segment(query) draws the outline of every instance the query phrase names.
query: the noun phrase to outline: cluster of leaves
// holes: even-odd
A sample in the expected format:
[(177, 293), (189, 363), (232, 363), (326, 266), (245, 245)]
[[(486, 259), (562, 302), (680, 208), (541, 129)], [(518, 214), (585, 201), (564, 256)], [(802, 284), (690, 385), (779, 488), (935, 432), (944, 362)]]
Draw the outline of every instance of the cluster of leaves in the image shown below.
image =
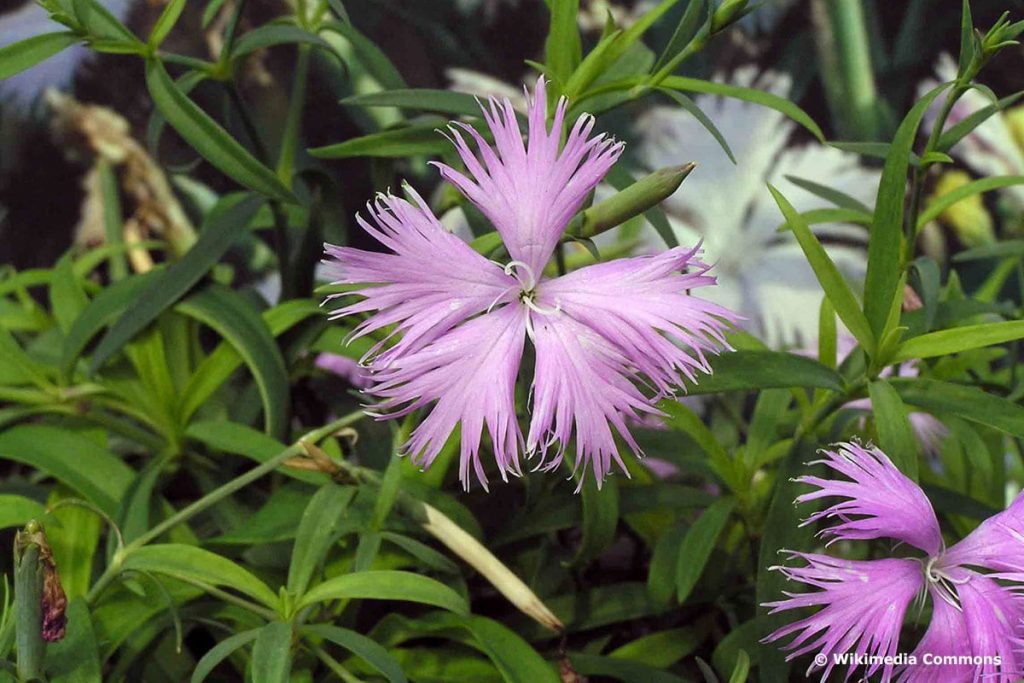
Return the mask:
[[(244, 189), (191, 207), (203, 219), (197, 242), (149, 272), (132, 272), (125, 257), (134, 248), (161, 255), (167, 244), (123, 241), (116, 178), (106, 182), (106, 246), (64, 256), (53, 268), (4, 273), (0, 286), (0, 453), (8, 472), (0, 498), (0, 527), (42, 521), (68, 597), (66, 637), (45, 648), (31, 648), (20, 612), (9, 606), (0, 620), (0, 657), (14, 661), (0, 676), (68, 681), (129, 680), (368, 680), (553, 682), (587, 675), (625, 681), (786, 680), (789, 664), (761, 638), (779, 624), (757, 606), (780, 595), (782, 578), (768, 569), (780, 549), (813, 549), (812, 529), (799, 527), (792, 478), (820, 445), (856, 433), (876, 440), (906, 474), (923, 483), (954, 538), (1004, 505), (1007, 486), (1023, 481), (1024, 385), (1015, 360), (1024, 331), (1018, 304), (1000, 297), (1009, 274), (1022, 275), (1023, 248), (980, 249), (960, 257), (1005, 260), (972, 292), (914, 248), (919, 227), (958, 199), (997, 188), (998, 182), (978, 181), (922, 207), (922, 187), (930, 167), (950, 163), (949, 149), (1006, 103), (944, 129), (944, 118), (992, 55), (1015, 39), (1022, 26), (1002, 21), (986, 34), (974, 31), (965, 1), (959, 77), (935, 88), (912, 107), (890, 142), (846, 147), (885, 159), (874, 211), (837, 189), (805, 183), (835, 207), (801, 214), (770, 188), (823, 289), (817, 358), (775, 351), (743, 332), (691, 394), (710, 397), (700, 413), (682, 403), (663, 401), (667, 429), (638, 429), (647, 454), (673, 464), (680, 474), (664, 480), (628, 457), (629, 478), (585, 483), (579, 496), (556, 477), (528, 477), (485, 498), (461, 493), (453, 481), (457, 434), (427, 474), (393, 455), (416, 420), (389, 427), (363, 419), (357, 400), (314, 368), (315, 352), (361, 355), (370, 343), (341, 344), (355, 323), (327, 324), (312, 272), (337, 183), (317, 160), (369, 156), (383, 163), (453, 153), (436, 129), (453, 115), (483, 129), (471, 95), (409, 88), (386, 56), (354, 27), (341, 2), (296, 2), (291, 15), (235, 36), (244, 2), (235, 3), (219, 60), (209, 61), (167, 53), (161, 46), (184, 10), (185, 0), (171, 0), (144, 42), (92, 0), (47, 0), (43, 3), (67, 29), (0, 49), (0, 78), (20, 71), (72, 44), (142, 59), (154, 111), (148, 132), (155, 143), (169, 125), (209, 164)], [(711, 93), (777, 109), (825, 143), (821, 129), (794, 103), (763, 91), (676, 75), (680, 66), (751, 9), (745, 0), (690, 0), (660, 53), (644, 44), (645, 33), (683, 2), (663, 0), (625, 30), (611, 22), (585, 56), (577, 26), (578, 0), (550, 0), (551, 24), (542, 71), (577, 112), (607, 112), (648, 97), (667, 97), (701, 121), (731, 156), (724, 136), (686, 93)], [(297, 44), (297, 73), (282, 140), (273, 158), (235, 84), (240, 62), (258, 49)], [(368, 134), (300, 153), (305, 89), (313, 59), (332, 77), (353, 84), (345, 105), (360, 114)], [(573, 228), (577, 239), (629, 220), (647, 220), (672, 246), (676, 238), (656, 202), (679, 185), (615, 170), (608, 180), (623, 192), (582, 212)], [(854, 292), (809, 227), (830, 221), (863, 224), (869, 229), (869, 265), (864, 292)], [(281, 302), (268, 308), (224, 262), (267, 241), (277, 255)], [(924, 466), (908, 417), (910, 411), (932, 412), (951, 429), (935, 467)], [(520, 614), (506, 601), (510, 569), (565, 627), (561, 633)], [(232, 115), (219, 122), (189, 96), (206, 81), (221, 89)], [(939, 100), (943, 113), (923, 149), (913, 152), (925, 110)], [(497, 236), (468, 210), (480, 252), (497, 250)], [(837, 317), (860, 344), (845, 360), (837, 357)], [(884, 370), (905, 361), (919, 362), (919, 377), (890, 377)], [(869, 421), (843, 406), (865, 397), (873, 403)], [(921, 306), (903, 311), (906, 287), (915, 290)], [(438, 534), (437, 514), (462, 532)], [(210, 0), (204, 20), (211, 21), (225, 3)]]

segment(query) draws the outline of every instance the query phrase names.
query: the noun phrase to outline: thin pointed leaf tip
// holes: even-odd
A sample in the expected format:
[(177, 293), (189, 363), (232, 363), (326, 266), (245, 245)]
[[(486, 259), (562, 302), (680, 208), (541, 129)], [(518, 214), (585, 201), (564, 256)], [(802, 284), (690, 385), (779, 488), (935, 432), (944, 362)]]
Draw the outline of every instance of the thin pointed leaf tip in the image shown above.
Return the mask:
[[(824, 452), (820, 463), (844, 478), (800, 477), (796, 481), (814, 488), (796, 500), (800, 503), (828, 498), (832, 505), (811, 515), (805, 523), (824, 523), (819, 536), (833, 540), (853, 541), (884, 538), (913, 547), (895, 557), (866, 560), (848, 560), (821, 554), (792, 552), (789, 559), (802, 561), (802, 566), (772, 567), (793, 582), (805, 584), (809, 592), (784, 592), (784, 599), (764, 604), (774, 613), (814, 607), (815, 612), (776, 630), (764, 640), (769, 643), (793, 635), (786, 647), (789, 659), (815, 652), (808, 674), (818, 670), (824, 682), (835, 668), (846, 668), (846, 679), (858, 669), (865, 679), (917, 683), (994, 681), (1008, 683), (1022, 679), (1024, 668), (1024, 495), (1018, 496), (1008, 509), (991, 517), (954, 546), (946, 548), (933, 507), (921, 488), (897, 469), (882, 450), (846, 442)], [(914, 599), (931, 602), (931, 619), (924, 635), (910, 655), (896, 656), (905, 617)]]
[[(561, 143), (568, 102), (562, 97), (554, 108), (549, 128), (544, 80), (539, 78), (528, 108), (525, 141), (510, 100), (491, 99), (481, 110), (495, 141), (492, 147), (475, 128), (455, 121), (448, 130), (466, 171), (437, 162), (440, 173), (494, 224), (511, 258), (504, 264), (488, 260), (443, 228), (422, 198), (408, 187), (408, 199), (383, 194), (372, 201), (358, 223), (387, 250), (381, 253), (326, 244), (327, 261), (336, 285), (346, 285), (345, 304), (333, 313), (335, 318), (357, 318), (352, 337), (369, 336), (377, 342), (363, 359), (375, 415), (385, 420), (423, 409), (424, 415), (403, 449), (418, 466), (429, 466), (457, 426), (461, 432), (460, 479), (468, 489), (471, 472), (486, 489), (488, 480), (480, 455), (485, 426), (501, 480), (522, 474), (523, 460), (535, 460), (534, 469), (553, 470), (572, 446), (576, 467), (590, 467), (600, 483), (615, 463), (624, 468), (617, 441), (640, 453), (628, 424), (658, 412), (655, 403), (711, 371), (707, 356), (728, 348), (722, 333), (738, 316), (691, 293), (715, 283), (696, 246), (600, 263), (552, 278), (544, 272), (569, 222), (622, 153), (623, 144), (594, 131), (594, 117), (579, 116)], [(524, 433), (516, 412), (515, 389), (524, 355), (530, 348), (535, 356), (528, 423)]]

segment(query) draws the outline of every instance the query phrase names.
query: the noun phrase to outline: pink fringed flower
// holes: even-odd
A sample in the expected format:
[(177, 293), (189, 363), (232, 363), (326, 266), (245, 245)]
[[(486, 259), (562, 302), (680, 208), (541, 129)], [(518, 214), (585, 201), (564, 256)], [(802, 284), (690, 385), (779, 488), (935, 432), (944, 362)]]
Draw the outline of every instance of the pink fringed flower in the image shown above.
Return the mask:
[[(793, 553), (791, 558), (805, 561), (803, 567), (774, 567), (788, 578), (818, 590), (786, 594), (786, 599), (766, 604), (772, 614), (801, 607), (822, 607), (816, 613), (779, 629), (766, 638), (767, 643), (796, 634), (786, 648), (790, 658), (816, 651), (815, 661), (808, 672), (821, 669), (823, 681), (840, 661), (849, 661), (847, 679), (862, 660), (865, 677), (881, 671), (881, 681), (888, 682), (896, 675), (901, 683), (1013, 682), (1024, 676), (1024, 602), (1020, 592), (1024, 574), (1024, 495), (1018, 497), (1008, 509), (987, 520), (952, 548), (945, 549), (935, 512), (920, 487), (901, 473), (880, 450), (848, 442), (824, 453), (823, 463), (849, 480), (805, 476), (796, 479), (816, 489), (797, 498), (797, 503), (824, 498), (839, 498), (831, 506), (812, 515), (804, 524), (833, 519), (837, 522), (819, 533), (831, 541), (888, 538), (909, 544), (923, 552), (922, 557), (853, 561), (816, 554)], [(907, 665), (899, 667), (884, 657), (895, 658), (903, 619), (915, 596), (931, 597), (932, 620)], [(853, 655), (853, 660), (841, 660), (842, 655)]]
[[(696, 248), (673, 248), (663, 253), (596, 264), (553, 279), (543, 273), (569, 221), (621, 154), (622, 144), (593, 133), (594, 118), (581, 115), (560, 145), (567, 104), (563, 97), (555, 109), (550, 130), (546, 124), (545, 82), (540, 79), (529, 107), (525, 144), (511, 102), (492, 99), (482, 114), (496, 141), (492, 148), (472, 126), (453, 122), (449, 132), (468, 173), (437, 163), (443, 177), (456, 187), (494, 224), (511, 258), (504, 264), (488, 260), (443, 228), (419, 195), (407, 187), (410, 200), (381, 195), (368, 208), (370, 221), (358, 218), (360, 225), (390, 251), (382, 253), (325, 245), (336, 284), (354, 286), (348, 294), (360, 297), (334, 313), (335, 317), (369, 314), (354, 330), (355, 337), (375, 333), (382, 337), (364, 360), (379, 418), (396, 418), (422, 408), (427, 412), (404, 449), (419, 466), (428, 467), (455, 429), (461, 428), (461, 480), (467, 488), (471, 469), (486, 489), (487, 479), (479, 453), (486, 426), (501, 478), (521, 473), (520, 457), (539, 456), (538, 467), (555, 468), (574, 439), (576, 467), (590, 465), (599, 483), (620, 458), (615, 436), (638, 452), (627, 422), (657, 412), (653, 402), (710, 369), (705, 355), (727, 347), (721, 332), (734, 315), (689, 293), (714, 283)], [(515, 413), (515, 387), (528, 336), (535, 350), (530, 426), (525, 439)]]

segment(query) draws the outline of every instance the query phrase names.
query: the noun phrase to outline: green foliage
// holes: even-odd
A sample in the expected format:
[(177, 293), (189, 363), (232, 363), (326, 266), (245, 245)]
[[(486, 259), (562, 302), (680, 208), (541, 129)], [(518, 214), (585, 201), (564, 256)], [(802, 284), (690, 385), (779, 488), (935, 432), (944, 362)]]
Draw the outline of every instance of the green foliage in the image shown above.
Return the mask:
[[(96, 163), (97, 219), (107, 244), (71, 249), (47, 268), (0, 272), (0, 529), (43, 527), (68, 600), (66, 637), (44, 645), (39, 633), (42, 546), (31, 543), (8, 555), (0, 620), (0, 679), (67, 681), (190, 680), (554, 683), (579, 676), (630, 682), (783, 681), (807, 666), (761, 640), (788, 620), (765, 607), (787, 590), (780, 552), (822, 549), (815, 525), (801, 524), (814, 505), (794, 507), (802, 474), (826, 475), (814, 451), (838, 440), (874, 441), (928, 493), (951, 543), (998, 510), (1024, 482), (1024, 382), (1019, 373), (1024, 240), (1006, 239), (942, 257), (918, 240), (962, 202), (1022, 185), (1021, 174), (974, 178), (945, 194), (931, 196), (934, 172), (960, 162), (956, 145), (1019, 102), (1020, 92), (997, 99), (982, 83), (986, 65), (1024, 29), (1002, 16), (988, 32), (975, 29), (969, 2), (956, 11), (960, 52), (956, 77), (911, 103), (885, 86), (916, 43), (904, 28), (888, 53), (865, 16), (834, 17), (844, 68), (826, 94), (870, 131), (853, 140), (825, 143), (847, 114), (816, 122), (813, 99), (718, 81), (715, 42), (754, 9), (754, 3), (662, 0), (621, 26), (610, 16), (602, 30), (583, 30), (577, 0), (546, 0), (547, 34), (534, 66), (569, 103), (569, 127), (584, 110), (602, 115), (599, 130), (612, 129), (656, 104), (674, 106), (695, 120), (738, 168), (752, 162), (716, 110), (691, 95), (736, 99), (796, 123), (798, 144), (830, 145), (883, 166), (873, 208), (831, 178), (786, 176), (796, 189), (788, 198), (772, 185), (757, 190), (778, 205), (779, 240), (792, 240), (817, 279), (818, 337), (796, 348), (772, 348), (739, 329), (685, 389), (689, 401), (661, 394), (650, 423), (628, 424), (651, 468), (620, 442), (624, 471), (600, 483), (576, 464), (575, 443), (555, 476), (529, 472), (487, 495), (460, 490), (458, 429), (425, 474), (396, 454), (427, 414), (421, 408), (392, 423), (367, 419), (366, 398), (321, 365), (323, 351), (354, 360), (392, 339), (389, 327), (345, 344), (365, 317), (328, 321), (321, 295), (346, 295), (348, 285), (327, 285), (315, 267), (322, 242), (358, 243), (348, 227), (369, 186), (381, 192), (407, 178), (438, 212), (462, 208), (477, 251), (503, 265), (509, 259), (496, 229), (454, 192), (428, 192), (427, 160), (459, 164), (442, 132), (453, 117), (491, 138), (473, 94), (407, 85), (363, 5), (298, 1), (266, 24), (239, 4), (212, 0), (199, 15), (183, 0), (166, 2), (143, 41), (95, 0), (49, 0), (42, 3), (65, 29), (0, 47), (0, 79), (7, 79), (75, 44), (118, 56), (138, 66), (154, 109), (145, 136), (158, 165), (175, 133), (192, 162), (164, 168), (183, 215), (201, 226), (194, 241), (154, 230), (142, 242), (125, 230), (133, 196), (115, 159)], [(632, 168), (627, 155), (571, 220), (550, 273), (638, 252), (638, 234), (651, 228), (672, 249), (683, 234), (662, 201), (691, 189), (689, 158), (651, 173)], [(265, 102), (240, 86), (257, 55), (297, 55), (282, 102)], [(837, 264), (824, 225), (860, 226), (867, 243), (867, 277), (862, 291)], [(210, 60), (175, 53), (177, 37), (197, 22), (224, 40)], [(949, 431), (935, 452), (914, 431), (923, 412)], [(976, 90), (991, 103), (966, 116), (950, 116), (959, 101)], [(326, 115), (306, 106), (324, 92), (340, 103)], [(795, 191), (826, 202), (798, 212)], [(310, 126), (316, 115), (334, 117), (345, 125)], [(485, 439), (481, 466), (493, 469), (490, 443)], [(865, 546), (865, 556), (890, 551), (882, 542)]]

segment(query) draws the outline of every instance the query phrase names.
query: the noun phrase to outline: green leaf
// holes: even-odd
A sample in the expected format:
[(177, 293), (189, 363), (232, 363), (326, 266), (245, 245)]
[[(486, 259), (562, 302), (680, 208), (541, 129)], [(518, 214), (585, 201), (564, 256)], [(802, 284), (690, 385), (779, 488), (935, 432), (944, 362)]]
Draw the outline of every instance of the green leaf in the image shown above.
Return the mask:
[(35, 36), (0, 48), (0, 80), (5, 80), (43, 61), (82, 40), (72, 32), (54, 32)]
[(70, 600), (66, 612), (67, 624), (65, 638), (48, 645), (46, 654), (48, 679), (52, 683), (103, 683), (98, 647), (88, 607), (82, 598)]
[(439, 127), (444, 125), (444, 121), (436, 121), (425, 124), (412, 124), (347, 140), (337, 144), (308, 149), (309, 154), (317, 158), (330, 159), (359, 157), (382, 158), (397, 158), (420, 155), (435, 155), (446, 151), (451, 145), (438, 131)]
[(295, 543), (292, 551), (288, 574), (287, 591), (296, 596), (304, 594), (318, 566), (322, 563), (331, 543), (335, 528), (351, 502), (356, 488), (339, 486), (333, 483), (329, 483), (320, 488), (309, 501), (300, 519)]
[(247, 32), (236, 41), (232, 47), (231, 59), (238, 59), (254, 52), (274, 46), (290, 44), (307, 44), (322, 48), (331, 54), (335, 54), (331, 45), (315, 34), (293, 25), (283, 24), (267, 24)]
[(481, 106), (476, 96), (466, 93), (431, 89), (417, 88), (384, 91), (351, 96), (341, 100), (342, 104), (349, 106), (374, 107), (394, 107), (455, 115), (481, 116)]
[(712, 469), (734, 492), (747, 484), (741, 479), (735, 463), (707, 426), (692, 410), (675, 400), (666, 399), (657, 403), (657, 408), (665, 413), (664, 421), (668, 427), (688, 435), (707, 455)]
[(42, 425), (23, 425), (0, 431), (0, 458), (28, 465), (62, 482), (109, 515), (116, 514), (118, 503), (133, 479), (133, 471), (118, 458), (75, 431)]
[(202, 683), (217, 666), (235, 652), (250, 642), (255, 641), (262, 629), (254, 629), (235, 634), (222, 641), (208, 651), (197, 663), (190, 679), (190, 683)]
[(292, 624), (278, 621), (274, 621), (267, 624), (260, 629), (253, 646), (251, 666), (252, 679), (253, 683), (286, 683), (290, 680), (292, 653), (291, 649), (292, 633)]
[(689, 0), (685, 11), (682, 15), (668, 43), (655, 64), (652, 71), (657, 73), (664, 67), (666, 63), (677, 55), (691, 43), (706, 16), (706, 0)]
[(406, 89), (407, 85), (393, 64), (374, 42), (358, 31), (350, 23), (336, 22), (330, 22), (322, 25), (323, 30), (336, 32), (351, 44), (357, 59), (370, 75), (386, 90)]
[(706, 509), (686, 533), (681, 544), (676, 567), (676, 588), (678, 602), (683, 605), (702, 574), (720, 535), (724, 529), (735, 506), (735, 501), (730, 498), (722, 498)]
[[(928, 107), (949, 85), (943, 84), (933, 89), (918, 101), (900, 124), (885, 161), (875, 204), (874, 220), (869, 233), (868, 260), (864, 293), (864, 312), (875, 340), (880, 340), (889, 331), (884, 328), (894, 298), (903, 294), (897, 290), (901, 274), (901, 259), (903, 239), (904, 207), (909, 159), (919, 126)], [(836, 310), (849, 326), (840, 307), (836, 304)], [(854, 332), (866, 349), (872, 349)]]
[(869, 353), (873, 355), (876, 341), (870, 325), (848, 284), (808, 226), (784, 196), (769, 184), (769, 189), (787, 222), (793, 231), (818, 280), (840, 318), (858, 341)]
[(76, 319), (71, 329), (65, 337), (62, 350), (61, 369), (63, 374), (70, 375), (78, 359), (94, 336), (102, 329), (120, 319), (127, 308), (136, 302), (141, 294), (161, 275), (163, 271), (152, 271), (145, 274), (128, 277), (105, 288), (86, 308)]
[(240, 592), (271, 608), (277, 608), (278, 599), (274, 592), (252, 573), (228, 559), (206, 550), (194, 546), (179, 544), (157, 544), (144, 546), (131, 550), (127, 555), (122, 566), (126, 570), (131, 569), (169, 576), (183, 581), (216, 586), (224, 586)]
[(847, 209), (870, 216), (872, 213), (871, 209), (859, 200), (841, 191), (816, 182), (791, 175), (785, 175), (786, 179), (793, 184), (841, 208)]
[(687, 92), (695, 92), (723, 96), (755, 103), (778, 111), (805, 128), (821, 142), (826, 142), (821, 130), (805, 111), (785, 98), (762, 91), (751, 88), (712, 82), (703, 80), (679, 76), (668, 76), (660, 83), (664, 87)]
[[(259, 463), (265, 462), (283, 451), (287, 446), (274, 438), (247, 426), (232, 422), (216, 421), (204, 421), (190, 424), (185, 431), (186, 436), (200, 442), (213, 449), (218, 451), (240, 455)], [(293, 469), (283, 465), (279, 472), (292, 478), (319, 486), (327, 481), (328, 475)]]
[(573, 561), (574, 566), (583, 566), (597, 557), (615, 540), (619, 517), (619, 488), (616, 479), (608, 478), (602, 483), (593, 476), (588, 476), (584, 470), (577, 475), (582, 478), (580, 502), (582, 506), (582, 540)]
[(689, 680), (673, 673), (656, 668), (647, 664), (610, 657), (584, 653), (572, 652), (567, 655), (577, 673), (583, 676), (592, 676), (597, 677), (601, 680), (612, 679), (629, 683), (685, 683)]
[(480, 616), (439, 615), (441, 622), (460, 627), (472, 635), (476, 646), (490, 659), (507, 683), (558, 683), (559, 678), (552, 667), (518, 634), (497, 621)]
[(942, 195), (935, 197), (924, 209), (919, 216), (916, 227), (918, 231), (929, 222), (937, 217), (948, 208), (967, 197), (1001, 188), (1024, 184), (1024, 176), (1015, 175), (1013, 176), (1000, 176), (983, 178), (970, 182)]
[(687, 626), (654, 632), (640, 637), (617, 648), (609, 653), (610, 658), (640, 662), (662, 669), (670, 667), (695, 651), (704, 637), (699, 627)]
[(953, 255), (953, 262), (965, 262), (975, 260), (1014, 258), (1024, 257), (1024, 240), (1020, 239), (1002, 241), (992, 244), (988, 244), (966, 250)]
[(560, 87), (567, 83), (572, 73), (580, 63), (582, 54), (580, 37), (577, 25), (579, 10), (579, 0), (550, 0), (549, 7), (551, 16), (548, 34), (545, 45), (545, 66), (548, 74)]
[(71, 328), (75, 320), (87, 306), (89, 301), (73, 269), (73, 262), (70, 251), (60, 258), (55, 266), (49, 292), (51, 308), (60, 329), (66, 334)]
[(223, 198), (210, 213), (205, 221), (199, 239), (180, 261), (173, 263), (151, 280), (125, 313), (114, 323), (101, 340), (91, 360), (90, 370), (94, 372), (133, 337), (193, 287), (246, 230), (263, 201), (261, 197), (245, 194), (233, 194)]
[(795, 387), (818, 388), (841, 391), (844, 387), (842, 378), (837, 372), (810, 358), (786, 352), (762, 351), (736, 351), (723, 353), (710, 361), (713, 374), (700, 377), (696, 385), (687, 385), (687, 394), (692, 395), (718, 393), (725, 391), (744, 391), (774, 388), (790, 388)]
[(45, 507), (37, 501), (20, 495), (10, 494), (0, 494), (0, 529), (24, 526), (29, 521), (33, 519), (41, 519), (45, 512)]
[(667, 607), (675, 594), (677, 567), (680, 555), (679, 551), (688, 527), (683, 524), (676, 524), (663, 533), (654, 545), (649, 565), (647, 581), (647, 591), (652, 603)]
[(314, 587), (301, 598), (297, 605), (299, 609), (320, 602), (333, 600), (354, 599), (397, 600), (433, 605), (460, 614), (467, 614), (469, 609), (464, 598), (449, 587), (433, 579), (409, 572), (386, 570), (377, 570), (343, 575), (330, 579)]
[(961, 385), (927, 378), (901, 379), (895, 378), (890, 381), (904, 402), (924, 409), (930, 412), (953, 414), (968, 420), (989, 426), (1006, 433), (1019, 437), (1024, 436), (1024, 408), (1010, 401), (973, 386)]
[(912, 479), (916, 481), (918, 473), (918, 463), (917, 442), (904, 404), (896, 390), (882, 377), (869, 383), (869, 392), (872, 412), (878, 433), (879, 445), (901, 471)]
[(945, 130), (940, 137), (936, 145), (937, 149), (941, 151), (948, 151), (962, 139), (994, 115), (1008, 108), (1017, 102), (1024, 94), (1024, 90), (1003, 98), (992, 104), (973, 112)]
[[(180, 419), (186, 423), (195, 413), (217, 390), (244, 361), (231, 342), (225, 339), (198, 366), (181, 393), (180, 406)], [(304, 299), (294, 299), (280, 304), (262, 313), (263, 323), (273, 337), (277, 337), (309, 317), (317, 317), (325, 315), (323, 310), (315, 301)]]
[(47, 525), (48, 540), (60, 573), (61, 583), (69, 600), (85, 596), (89, 590), (103, 521), (94, 510), (78, 504), (59, 505), (63, 502), (74, 499), (74, 494), (68, 494), (62, 485), (54, 488), (47, 500), (48, 506), (52, 508), (51, 517), (55, 522)]
[[(783, 591), (788, 590), (788, 582), (781, 572), (770, 570), (780, 562), (779, 552), (783, 550), (808, 550), (813, 540), (813, 529), (807, 526), (801, 527), (801, 513), (793, 503), (801, 488), (794, 480), (814, 454), (814, 444), (807, 440), (797, 440), (775, 475), (775, 489), (765, 518), (757, 565), (756, 598), (758, 621), (761, 628), (760, 637), (765, 637), (785, 624), (790, 623), (788, 615), (767, 615), (770, 608), (764, 607), (765, 603), (783, 599)], [(788, 681), (790, 666), (785, 660), (785, 654), (779, 648), (777, 643), (761, 643), (758, 658), (762, 679), (766, 681)]]
[(389, 654), (387, 650), (375, 641), (352, 630), (330, 625), (312, 625), (302, 627), (301, 631), (302, 635), (311, 635), (331, 642), (351, 652), (361, 658), (387, 679), (391, 683), (407, 683), (406, 677), (397, 661)]
[(736, 662), (729, 679), (729, 683), (745, 683), (748, 678), (751, 664), (749, 655), (744, 651), (740, 649)]
[[(668, 96), (682, 108), (692, 115), (712, 136), (718, 143), (733, 164), (737, 163), (736, 159), (724, 136), (714, 123), (699, 107), (692, 99), (678, 92), (665, 88), (659, 88), (659, 90)], [(691, 1), (691, 5), (700, 3)]]
[(253, 373), (265, 411), (265, 431), (281, 439), (287, 438), (290, 406), (290, 384), (286, 367), (276, 342), (264, 322), (243, 297), (232, 290), (219, 285), (212, 285), (180, 302), (175, 310), (200, 321), (217, 331), (219, 335), (231, 343)]
[(270, 197), (286, 202), (297, 201), (272, 170), (262, 164), (215, 121), (179, 90), (159, 60), (151, 59), (146, 61), (146, 84), (156, 108), (185, 141), (216, 168), (242, 185)]
[(944, 356), (969, 350), (1013, 341), (1024, 338), (1024, 321), (1006, 321), (1001, 322), (964, 326), (930, 333), (912, 338), (902, 343), (893, 362), (899, 362), (914, 359)]
[(152, 50), (156, 50), (163, 42), (176, 24), (186, 4), (185, 0), (169, 0), (161, 14), (154, 25), (148, 40), (148, 45)]

